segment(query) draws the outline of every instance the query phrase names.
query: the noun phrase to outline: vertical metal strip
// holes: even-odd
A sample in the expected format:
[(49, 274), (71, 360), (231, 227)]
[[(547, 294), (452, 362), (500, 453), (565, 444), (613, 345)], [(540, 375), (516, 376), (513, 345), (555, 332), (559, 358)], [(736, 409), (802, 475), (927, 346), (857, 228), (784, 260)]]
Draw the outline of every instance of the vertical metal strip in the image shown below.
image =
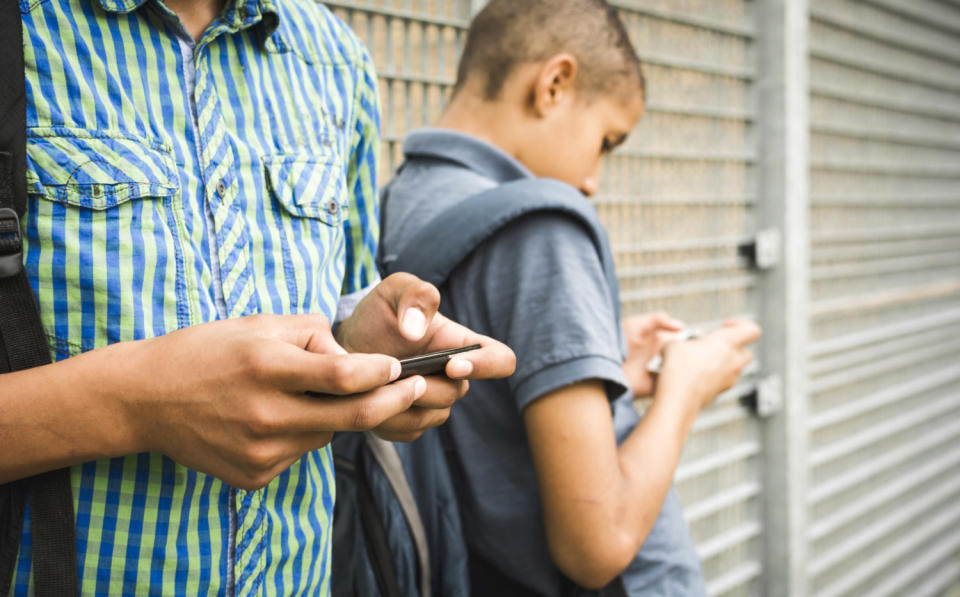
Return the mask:
[(806, 345), (808, 340), (809, 264), (809, 182), (808, 7), (808, 0), (774, 0), (758, 5), (760, 73), (758, 91), (760, 96), (761, 198), (757, 207), (761, 226), (775, 226), (783, 232), (783, 264), (761, 276), (761, 319), (765, 329), (763, 358), (769, 371), (780, 373), (783, 379), (784, 409), (764, 422), (764, 485), (763, 502), (765, 523), (763, 595), (808, 595), (805, 497), (807, 485), (806, 455), (808, 442), (806, 421), (808, 412)]

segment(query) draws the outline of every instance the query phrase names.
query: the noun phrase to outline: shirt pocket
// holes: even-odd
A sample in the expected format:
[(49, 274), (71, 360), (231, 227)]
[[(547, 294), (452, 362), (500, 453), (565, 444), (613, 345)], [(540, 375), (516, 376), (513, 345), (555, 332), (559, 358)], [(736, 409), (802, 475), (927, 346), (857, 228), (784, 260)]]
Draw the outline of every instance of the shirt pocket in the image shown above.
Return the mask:
[(128, 134), (62, 127), (36, 127), (28, 130), (26, 174), (28, 193), (58, 203), (100, 211), (106, 210), (135, 199), (172, 197), (179, 192), (179, 180), (176, 174), (176, 165), (169, 147), (158, 140)]
[(319, 220), (332, 227), (339, 227), (347, 217), (348, 199), (345, 176), (345, 170), (334, 151), (329, 156), (310, 154), (282, 155), (267, 156), (262, 159), (270, 191), (279, 204), (292, 216)]

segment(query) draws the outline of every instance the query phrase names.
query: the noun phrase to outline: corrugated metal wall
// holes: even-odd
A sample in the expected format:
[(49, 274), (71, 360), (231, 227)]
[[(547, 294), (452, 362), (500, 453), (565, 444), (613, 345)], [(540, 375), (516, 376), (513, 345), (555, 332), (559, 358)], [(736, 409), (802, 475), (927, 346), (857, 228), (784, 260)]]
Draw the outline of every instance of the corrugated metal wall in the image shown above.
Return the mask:
[(811, 594), (825, 596), (939, 595), (960, 576), (960, 4), (944, 0), (810, 0), (811, 251), (809, 375), (808, 584)]
[[(806, 504), (808, 560), (801, 563), (809, 593), (821, 595), (908, 595), (936, 593), (960, 576), (960, 292), (960, 6), (951, 0), (810, 0), (811, 240), (808, 480), (809, 494), (789, 497)], [(647, 112), (625, 146), (607, 160), (597, 203), (614, 243), (626, 314), (661, 309), (707, 329), (729, 315), (754, 317), (764, 310), (757, 274), (736, 250), (755, 233), (763, 155), (759, 155), (758, 38), (765, 30), (754, 0), (615, 0), (646, 64), (649, 92)], [(759, 346), (758, 360), (739, 385), (699, 417), (676, 478), (712, 595), (761, 595), (771, 561), (764, 547), (764, 521), (784, 505), (764, 502), (764, 472), (779, 465), (764, 461), (764, 423), (738, 404), (756, 386), (769, 347)], [(401, 137), (410, 129), (434, 122), (445, 102), (471, 13), (483, 0), (339, 0), (327, 3), (369, 44), (380, 75), (385, 144), (384, 181), (399, 162)]]

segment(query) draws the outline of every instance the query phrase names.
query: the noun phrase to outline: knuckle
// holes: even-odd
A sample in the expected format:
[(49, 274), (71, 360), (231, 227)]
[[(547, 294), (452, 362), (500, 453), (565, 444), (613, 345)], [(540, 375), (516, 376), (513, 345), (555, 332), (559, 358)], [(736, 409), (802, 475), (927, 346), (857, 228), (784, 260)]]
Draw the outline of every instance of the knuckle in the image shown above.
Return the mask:
[(369, 430), (381, 422), (377, 418), (376, 408), (367, 400), (363, 400), (358, 403), (352, 417), (352, 428), (358, 430)]
[(338, 358), (333, 360), (330, 371), (330, 380), (335, 389), (344, 393), (352, 393), (356, 392), (358, 387), (356, 378), (357, 370), (352, 361), (346, 358)]

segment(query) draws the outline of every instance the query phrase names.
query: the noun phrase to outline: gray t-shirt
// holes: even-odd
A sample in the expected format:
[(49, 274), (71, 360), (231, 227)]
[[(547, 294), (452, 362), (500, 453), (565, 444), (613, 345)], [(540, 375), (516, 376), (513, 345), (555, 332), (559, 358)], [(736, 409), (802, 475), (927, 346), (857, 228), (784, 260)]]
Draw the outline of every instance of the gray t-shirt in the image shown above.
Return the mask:
[[(508, 344), (517, 355), (517, 371), (509, 379), (472, 382), (470, 392), (455, 406), (448, 424), (460, 470), (455, 473), (463, 525), (469, 548), (506, 575), (544, 595), (558, 595), (562, 578), (549, 557), (538, 488), (521, 411), (532, 401), (563, 386), (589, 379), (604, 380), (611, 405), (618, 442), (639, 422), (623, 371), (617, 319), (601, 262), (588, 232), (576, 220), (556, 212), (527, 215), (506, 226), (465, 260), (444, 284), (441, 310), (451, 318)], [(507, 181), (533, 176), (520, 163), (499, 149), (476, 138), (441, 129), (423, 129), (409, 134), (405, 143), (406, 164), (385, 191), (385, 220), (381, 249), (388, 255), (397, 251), (438, 213), (477, 193)], [(704, 592), (699, 564), (674, 491), (670, 491), (653, 531), (623, 577), (631, 595), (698, 595)]]

